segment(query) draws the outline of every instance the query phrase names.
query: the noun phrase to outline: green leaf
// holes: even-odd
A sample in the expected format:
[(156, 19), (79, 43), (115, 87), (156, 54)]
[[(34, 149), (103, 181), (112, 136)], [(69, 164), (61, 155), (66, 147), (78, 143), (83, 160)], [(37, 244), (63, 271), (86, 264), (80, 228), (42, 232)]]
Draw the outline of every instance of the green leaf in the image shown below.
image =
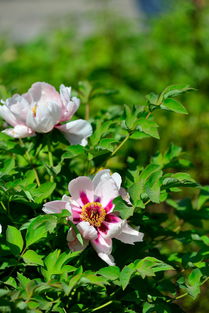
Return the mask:
[(32, 196), (34, 199), (36, 203), (40, 203), (44, 200), (48, 198), (52, 193), (54, 190), (56, 186), (56, 183), (48, 182), (46, 182), (39, 187), (32, 191), (31, 192)]
[(151, 175), (148, 179), (145, 185), (145, 190), (151, 201), (155, 203), (159, 203), (160, 201), (160, 185), (161, 187), (160, 178), (162, 177), (163, 173), (161, 170), (153, 173)]
[(85, 150), (85, 148), (83, 146), (79, 145), (72, 145), (68, 147), (66, 152), (62, 155), (62, 160), (66, 159), (70, 159), (80, 155), (84, 154)]
[(136, 183), (135, 183), (130, 187), (129, 192), (132, 199), (135, 205), (144, 208), (142, 200), (140, 198), (141, 194), (145, 192), (145, 185), (151, 175), (160, 170), (160, 166), (156, 164), (149, 164), (146, 168), (142, 170), (140, 174), (136, 180)]
[(164, 262), (153, 257), (145, 257), (145, 258), (139, 261), (135, 261), (135, 267), (138, 273), (144, 278), (147, 276), (155, 276), (155, 273), (160, 271), (173, 270), (173, 268), (172, 266), (165, 263)]
[(102, 139), (101, 139), (97, 146), (97, 149), (105, 149), (112, 152), (114, 149), (114, 143), (115, 145), (118, 141), (113, 138), (104, 138)]
[(113, 202), (115, 205), (114, 211), (118, 211), (119, 212), (122, 219), (127, 219), (131, 216), (132, 216), (134, 212), (134, 208), (132, 206), (128, 205), (127, 204), (126, 202), (121, 199), (121, 197), (118, 197), (114, 199)]
[(156, 105), (159, 97), (158, 95), (152, 92), (144, 97), (146, 98), (146, 99), (150, 104), (155, 105)]
[(175, 97), (180, 95), (186, 92), (195, 90), (195, 89), (188, 86), (189, 85), (178, 84), (176, 85), (172, 85), (167, 87), (163, 92), (163, 98), (165, 99), (169, 97)]
[(49, 254), (44, 260), (44, 262), (45, 268), (42, 268), (42, 273), (46, 279), (47, 280), (49, 280), (50, 279), (52, 275), (59, 274), (61, 274), (65, 272), (75, 271), (76, 269), (75, 267), (68, 265), (69, 266), (65, 266), (65, 263), (72, 258), (70, 251), (69, 253), (65, 252), (61, 254), (60, 255), (61, 251), (57, 249), (56, 250)]
[(151, 120), (144, 118), (140, 118), (137, 123), (138, 124), (137, 128), (142, 131), (146, 134), (147, 134), (157, 139), (161, 138), (159, 136), (159, 134), (157, 128), (158, 128), (158, 124), (155, 122)]
[(205, 186), (201, 188), (200, 194), (198, 198), (198, 209), (200, 209), (208, 200), (209, 202), (209, 186)]
[(6, 239), (8, 243), (8, 245), (11, 251), (14, 255), (19, 255), (21, 253), (23, 246), (23, 239), (21, 233), (18, 229), (13, 226), (8, 225), (6, 232)]
[(47, 235), (47, 232), (52, 232), (56, 226), (57, 222), (57, 217), (52, 215), (45, 215), (43, 216), (38, 216), (37, 218), (33, 219), (29, 226), (28, 227), (26, 235), (26, 247), (27, 247), (36, 242)]
[(0, 173), (0, 177), (4, 177), (2, 176), (7, 175), (14, 169), (15, 165), (15, 161), (14, 158), (9, 158), (9, 159), (4, 161), (3, 164), (3, 166), (1, 166)]
[(195, 269), (189, 274), (188, 278), (187, 283), (187, 288), (189, 293), (194, 299), (198, 296), (200, 292), (201, 280), (202, 274), (200, 270), (199, 269)]
[(115, 266), (107, 266), (109, 267), (105, 267), (99, 270), (97, 273), (101, 275), (110, 280), (114, 280), (118, 279), (120, 275), (120, 271), (119, 267)]
[(125, 121), (127, 128), (131, 130), (135, 129), (136, 125), (137, 117), (136, 118), (136, 113), (135, 113), (136, 111), (134, 107), (132, 106), (133, 107), (126, 105), (124, 106), (125, 116)]
[(162, 103), (161, 107), (162, 109), (166, 109), (174, 112), (184, 114), (188, 114), (187, 110), (185, 108), (181, 103), (174, 99), (169, 98), (165, 99)]
[(120, 281), (123, 291), (126, 288), (130, 280), (132, 275), (135, 271), (135, 268), (133, 263), (132, 263), (127, 266), (125, 266), (122, 270), (120, 274)]
[(27, 250), (23, 255), (22, 258), (24, 259), (25, 263), (30, 264), (36, 264), (44, 266), (42, 265), (44, 265), (42, 260), (42, 256), (38, 255), (35, 251), (31, 250)]

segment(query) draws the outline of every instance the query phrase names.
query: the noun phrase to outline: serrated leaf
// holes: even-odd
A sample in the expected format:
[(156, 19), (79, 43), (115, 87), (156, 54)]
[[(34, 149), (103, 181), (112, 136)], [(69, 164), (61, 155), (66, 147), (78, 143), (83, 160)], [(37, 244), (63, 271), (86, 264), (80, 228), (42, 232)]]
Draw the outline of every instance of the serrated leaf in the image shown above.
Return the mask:
[(35, 251), (31, 250), (27, 250), (23, 255), (22, 258), (24, 259), (25, 263), (30, 264), (37, 264), (42, 266), (44, 265), (42, 260), (42, 256), (38, 255)]
[(6, 239), (8, 243), (8, 245), (11, 251), (14, 255), (19, 255), (21, 253), (23, 246), (23, 239), (21, 233), (18, 229), (13, 226), (8, 225), (6, 232)]
[(184, 114), (188, 114), (187, 110), (185, 108), (180, 102), (176, 100), (171, 98), (169, 98), (165, 99), (162, 103), (161, 107), (162, 109), (166, 109), (177, 113)]

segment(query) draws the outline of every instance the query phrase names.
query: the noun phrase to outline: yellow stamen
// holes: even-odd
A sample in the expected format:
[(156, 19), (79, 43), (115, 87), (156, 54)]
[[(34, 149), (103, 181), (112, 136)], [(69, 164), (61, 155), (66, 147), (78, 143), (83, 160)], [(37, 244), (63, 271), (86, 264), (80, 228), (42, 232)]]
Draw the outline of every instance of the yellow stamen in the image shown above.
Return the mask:
[(34, 116), (36, 116), (37, 108), (36, 104), (33, 108), (32, 106), (32, 111)]
[(105, 218), (106, 214), (106, 212), (104, 208), (102, 206), (100, 202), (92, 202), (85, 204), (82, 208), (81, 217), (83, 221), (87, 221), (88, 222), (92, 225), (98, 227), (100, 227)]

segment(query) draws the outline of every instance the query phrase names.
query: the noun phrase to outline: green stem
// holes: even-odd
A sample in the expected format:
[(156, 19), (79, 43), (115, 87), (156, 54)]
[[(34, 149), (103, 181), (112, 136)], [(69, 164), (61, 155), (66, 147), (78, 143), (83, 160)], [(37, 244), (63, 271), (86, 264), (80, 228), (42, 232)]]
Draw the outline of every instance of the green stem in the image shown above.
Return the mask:
[(92, 312), (99, 310), (111, 304), (113, 301), (112, 300), (108, 302), (107, 302), (104, 304), (100, 306), (93, 309), (92, 308)]
[[(48, 138), (47, 144), (48, 150), (48, 154), (49, 164), (52, 169), (54, 165), (53, 162), (53, 158), (51, 149), (51, 145), (50, 138)], [(54, 180), (54, 179), (53, 175), (50, 175), (50, 181), (53, 182)]]
[(3, 202), (4, 201), (0, 201), (1, 204), (4, 210), (7, 212), (7, 210)]
[(112, 153), (111, 156), (112, 157), (118, 152), (123, 145), (124, 145), (131, 135), (131, 133), (129, 133), (124, 139), (116, 148)]

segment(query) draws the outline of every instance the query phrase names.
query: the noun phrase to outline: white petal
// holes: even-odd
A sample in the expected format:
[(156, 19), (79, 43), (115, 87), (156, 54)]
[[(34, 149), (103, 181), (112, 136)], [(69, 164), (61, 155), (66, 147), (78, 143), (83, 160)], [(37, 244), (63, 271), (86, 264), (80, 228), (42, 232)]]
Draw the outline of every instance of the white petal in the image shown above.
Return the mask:
[(134, 244), (135, 242), (139, 242), (143, 241), (143, 238), (144, 234), (134, 229), (127, 224), (127, 221), (124, 225), (124, 226), (121, 233), (119, 235), (115, 236), (115, 238), (125, 243), (130, 244)]
[[(49, 102), (44, 105), (39, 104), (31, 104), (31, 109), (28, 113), (26, 122), (28, 126), (32, 128), (35, 131), (41, 133), (46, 133), (52, 130), (57, 123), (59, 122), (61, 114), (61, 109), (57, 102)], [(33, 110), (34, 106), (36, 109), (36, 114), (35, 116)]]
[(2, 231), (2, 225), (0, 223), (0, 234)]
[(34, 136), (35, 134), (31, 129), (24, 125), (17, 125), (13, 128), (10, 128), (6, 129), (3, 131), (2, 132), (12, 137), (17, 138), (22, 138)]
[(83, 238), (88, 240), (92, 240), (97, 238), (98, 234), (95, 228), (91, 225), (89, 224), (91, 223), (83, 221), (78, 224), (77, 223), (77, 227)]
[(42, 209), (44, 212), (48, 214), (53, 213), (60, 213), (63, 211), (61, 210), (67, 209), (67, 203), (66, 201), (54, 200), (56, 201), (52, 201), (45, 203)]
[(56, 128), (60, 130), (64, 135), (67, 140), (73, 145), (79, 144), (85, 146), (87, 143), (86, 137), (87, 139), (92, 133), (92, 128), (90, 123), (84, 120), (79, 119), (81, 120), (77, 120), (70, 122), (69, 122), (60, 126), (56, 126)]
[(12, 126), (16, 126), (18, 123), (18, 122), (15, 116), (10, 110), (7, 105), (0, 105), (0, 115), (8, 124)]
[(70, 119), (77, 110), (80, 104), (80, 100), (79, 99), (75, 97), (71, 98), (71, 87), (66, 87), (63, 85), (61, 85), (60, 88), (60, 94), (63, 106), (62, 107), (62, 114), (61, 121), (65, 121)]
[(93, 202), (94, 201), (94, 197), (93, 186), (91, 179), (85, 176), (81, 176), (77, 178), (72, 180), (69, 184), (68, 188), (73, 200), (80, 204), (80, 206), (82, 206), (87, 203), (89, 202)]
[[(118, 187), (116, 183), (110, 174), (106, 171), (101, 175), (99, 177), (98, 173), (97, 176), (95, 180), (94, 179), (95, 196), (100, 198), (101, 199), (101, 203), (104, 208), (108, 205), (108, 203), (114, 199), (119, 196), (119, 191)], [(95, 186), (96, 182), (98, 184)]]
[(67, 235), (67, 239), (69, 248), (73, 251), (79, 251), (84, 250), (87, 246), (89, 242), (88, 240), (84, 239), (83, 240), (83, 245), (80, 243), (76, 237), (76, 235), (73, 229), (71, 228), (70, 228)]
[(120, 189), (122, 181), (122, 179), (119, 173), (116, 172), (111, 175), (111, 176), (115, 182), (118, 188), (119, 189)]
[(114, 266), (115, 264), (114, 259), (112, 255), (110, 255), (103, 253), (98, 253), (98, 256), (110, 266)]
[(98, 233), (98, 238), (94, 240), (91, 240), (91, 243), (93, 247), (98, 254), (100, 253), (109, 254), (107, 255), (111, 254), (112, 250), (112, 239), (110, 238), (104, 238), (99, 234)]
[(107, 175), (109, 178), (110, 174), (110, 169), (103, 169), (105, 170), (101, 170), (97, 172), (92, 180), (93, 184), (94, 184), (94, 188), (96, 188), (100, 181), (102, 177), (102, 176)]
[(121, 233), (123, 226), (125, 221), (124, 221), (120, 219), (120, 221), (116, 223), (103, 222), (103, 223), (105, 226), (104, 230), (107, 227), (106, 231), (102, 231), (101, 232), (102, 228), (101, 226), (101, 231), (99, 228), (100, 234), (101, 234), (103, 238), (114, 238)]

